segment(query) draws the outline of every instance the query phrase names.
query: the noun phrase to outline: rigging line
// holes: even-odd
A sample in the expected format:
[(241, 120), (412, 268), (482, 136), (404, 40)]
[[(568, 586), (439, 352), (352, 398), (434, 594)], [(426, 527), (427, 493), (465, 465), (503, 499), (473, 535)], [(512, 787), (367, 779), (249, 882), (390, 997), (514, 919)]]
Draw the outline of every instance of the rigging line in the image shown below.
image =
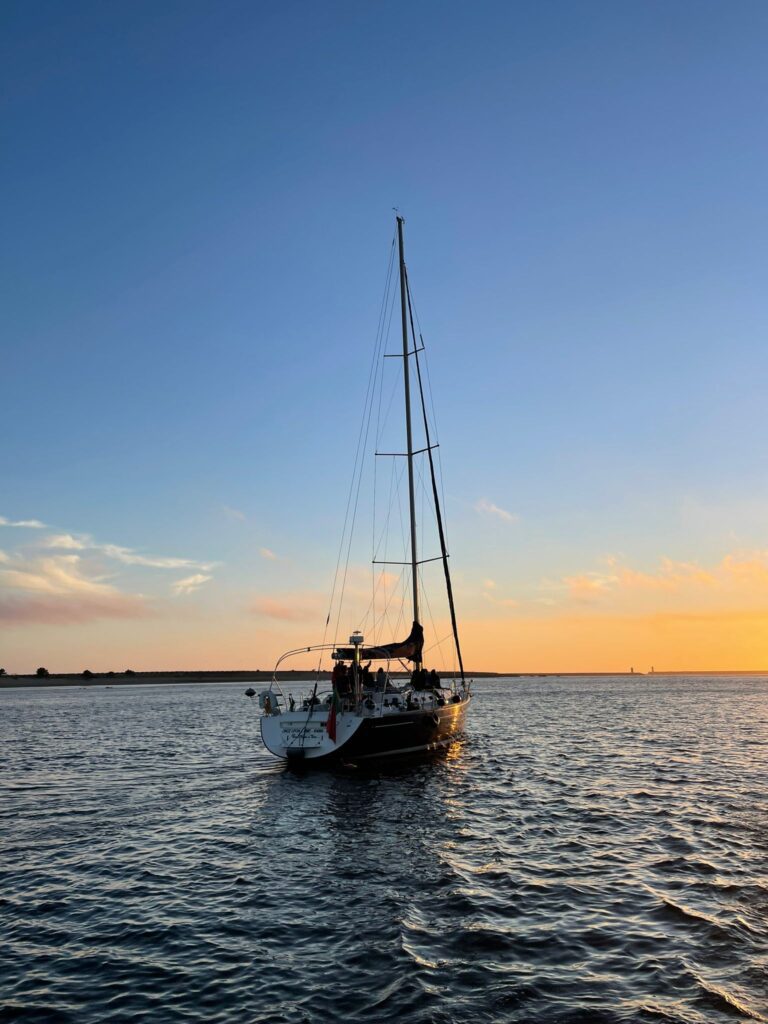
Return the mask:
[[(349, 565), (352, 544), (363, 475), (364, 460), (361, 455), (351, 524), (348, 539), (346, 558), (340, 591), (338, 611), (335, 632), (337, 639)], [(364, 453), (367, 448), (367, 443), (372, 420), (373, 406), (373, 392), (371, 388), (371, 380), (369, 380), (370, 404), (368, 394), (366, 396), (366, 405), (368, 412), (364, 435), (362, 439), (362, 446), (358, 445), (358, 450)], [(375, 376), (372, 381), (375, 385)]]
[[(399, 375), (402, 371), (402, 366), (398, 366), (398, 374), (393, 383), (392, 393), (388, 403), (383, 424), (381, 420), (381, 410), (384, 388), (384, 363), (381, 359), (381, 372), (380, 376), (381, 384), (379, 391), (379, 399), (377, 415), (376, 438), (376, 448), (377, 448), (387, 421), (399, 380)], [(388, 341), (391, 331), (392, 319), (396, 305), (397, 289), (392, 286), (391, 300), (388, 299), (389, 307), (389, 316), (386, 327), (386, 333), (382, 336)], [(394, 239), (393, 239), (392, 262), (390, 273), (394, 266)], [(390, 280), (394, 282), (394, 275)]]
[[(426, 588), (424, 586), (423, 571), (420, 572), (423, 594), (424, 592), (428, 615), (432, 626), (433, 635), (437, 635), (437, 631), (435, 619), (432, 611), (431, 606)], [(441, 645), (441, 641), (437, 641), (437, 645), (439, 649), (439, 655), (442, 662), (443, 654)]]
[[(379, 624), (388, 618), (388, 610), (395, 596), (401, 591), (403, 580), (405, 573), (405, 569), (402, 569), (397, 579), (388, 592), (385, 584), (383, 589), (384, 591), (384, 607), (381, 615), (378, 620)], [(384, 578), (384, 570), (381, 571), (380, 579)]]
[[(432, 423), (434, 428), (436, 445), (439, 445), (439, 435), (430, 370), (428, 357), (425, 354), (424, 363), (427, 381), (430, 406), (432, 417)], [(442, 464), (441, 452), (438, 449), (438, 461), (441, 497), (442, 501), (442, 507), (446, 508), (446, 502), (444, 484), (444, 478)], [(425, 345), (418, 310), (415, 302), (415, 298), (411, 296), (413, 310), (419, 330), (419, 339), (421, 343), (421, 351), (425, 350)], [(446, 542), (449, 543), (448, 528), (446, 522), (445, 526)]]
[[(390, 311), (386, 337), (389, 338), (389, 328), (392, 322), (392, 315), (391, 310), (394, 306), (394, 290), (392, 290), (392, 300), (390, 304), (388, 294), (392, 279), (392, 268), (394, 264), (394, 233), (392, 239), (392, 244), (389, 254), (389, 263), (387, 287), (384, 294), (384, 301), (379, 321), (380, 331), (384, 330), (382, 320), (386, 315), (386, 306), (390, 305)], [(375, 551), (376, 545), (376, 500), (379, 468), (377, 464), (378, 460), (374, 458), (374, 490), (373, 513), (371, 517), (371, 561), (376, 557)], [(378, 389), (379, 397), (376, 416), (376, 435), (378, 448), (379, 424), (381, 417), (381, 403), (384, 390), (384, 362), (382, 358), (382, 366)], [(371, 582), (372, 590), (371, 600), (375, 605), (376, 599), (376, 591), (375, 582), (372, 574)]]
[[(398, 635), (399, 631), (399, 624), (402, 618), (406, 597), (406, 579), (407, 567), (411, 563), (404, 563), (396, 580), (388, 594), (385, 587), (385, 598), (384, 607), (378, 622), (382, 625), (386, 623), (387, 632), (390, 637)], [(389, 612), (394, 600), (398, 595), (400, 599), (400, 610), (396, 624), (393, 627)], [(382, 575), (386, 571), (382, 569)]]
[[(425, 356), (425, 369), (428, 382), (428, 390), (430, 398), (430, 406), (432, 414), (432, 422), (436, 443), (439, 443), (439, 434), (433, 396), (430, 379), (428, 359)], [(423, 334), (415, 298), (411, 288), (411, 295), (412, 311), (419, 329), (420, 352), (425, 350), (425, 344), (423, 338)], [(414, 347), (416, 347), (416, 338), (414, 333)], [(413, 319), (411, 319), (411, 328), (413, 332)]]
[[(384, 293), (376, 334), (373, 358), (368, 383), (363, 413), (363, 424), (365, 420), (365, 411), (368, 401), (374, 372), (377, 365), (382, 342), (382, 325), (390, 288), (394, 264), (395, 244), (395, 234), (393, 234), (389, 257)], [(359, 455), (362, 432), (362, 423), (359, 435), (345, 513), (345, 517), (334, 576), (331, 594), (323, 635), (324, 643), (331, 617), (336, 590), (348, 519)]]
[[(388, 553), (389, 533), (389, 518), (391, 514), (392, 508), (396, 506), (400, 522), (400, 534), (403, 545), (403, 558), (406, 558), (408, 541), (406, 536), (403, 518), (401, 491), (400, 484), (405, 472), (404, 466), (400, 470), (393, 478), (395, 483), (395, 501), (392, 500), (390, 493), (390, 506), (387, 521), (387, 536), (384, 554)], [(395, 464), (393, 461), (393, 469)]]
[[(373, 402), (378, 376), (379, 359), (384, 338), (383, 327), (394, 265), (394, 237), (393, 237), (388, 270), (388, 279), (379, 319), (379, 328), (377, 334), (377, 340), (367, 386), (360, 432), (353, 468), (353, 473), (350, 489), (350, 499), (354, 486), (356, 477), (358, 476), (357, 497), (359, 493), (362, 476), (365, 449), (373, 407)], [(354, 530), (354, 517), (353, 517), (349, 540), (351, 545), (352, 534)], [(342, 535), (341, 551), (343, 551), (345, 535), (345, 530)]]
[(444, 635), (441, 639), (437, 640), (433, 644), (426, 648), (423, 653), (428, 653), (446, 641), (452, 639), (452, 632)]
[[(373, 573), (374, 585), (374, 595), (365, 612), (362, 622), (365, 625), (372, 614), (372, 624), (375, 631), (376, 626), (375, 597), (378, 592), (380, 587), (382, 587), (386, 600), (386, 583), (385, 576), (386, 570), (382, 569), (379, 573)], [(398, 578), (395, 584), (395, 588), (401, 579), (406, 570), (402, 569)], [(375, 639), (372, 646), (377, 646)]]
[[(387, 323), (385, 338), (389, 339), (391, 328), (392, 319), (396, 304), (397, 292), (397, 288), (392, 288), (391, 297), (391, 301), (389, 301), (389, 317)], [(384, 365), (382, 360), (382, 372), (381, 376), (382, 384), (382, 390), (380, 393), (379, 412), (380, 414), (381, 400), (383, 389), (383, 377)], [(391, 258), (390, 275), (394, 266), (394, 236)], [(377, 446), (380, 436), (379, 429), (380, 415), (377, 421)], [(395, 278), (392, 276), (391, 281)]]
[[(384, 543), (386, 553), (386, 542), (385, 538), (388, 538), (389, 530), (389, 523), (392, 507), (392, 492), (396, 474), (395, 466), (393, 462), (390, 469), (389, 480), (389, 492), (387, 506), (387, 514), (385, 518), (378, 544), (374, 543), (374, 550), (372, 560), (372, 574), (375, 578), (376, 569), (373, 569), (373, 563), (377, 555), (382, 543)], [(378, 638), (377, 628), (380, 618), (376, 616), (375, 607), (374, 608), (374, 643), (376, 643)], [(374, 606), (375, 604), (375, 590), (374, 592)]]
[[(380, 441), (387, 426), (394, 402), (395, 396), (399, 396), (401, 390), (400, 386), (401, 382), (402, 366), (398, 366), (397, 374), (394, 378), (384, 414), (384, 418), (380, 426), (380, 430), (376, 445), (376, 450), (378, 450)], [(383, 373), (382, 375), (382, 392), (383, 390)]]
[(384, 553), (386, 554), (386, 545), (385, 538), (388, 538), (390, 521), (392, 509), (392, 481), (396, 480), (397, 493), (399, 496), (399, 484), (405, 472), (404, 464), (395, 474), (395, 465), (393, 462), (390, 480), (389, 503), (387, 513), (378, 542), (375, 548), (373, 561), (379, 560), (378, 557), (382, 543), (385, 543)]
[[(375, 553), (377, 557), (383, 543), (384, 549), (383, 554), (386, 556), (389, 539), (389, 528), (393, 502), (392, 498), (393, 482), (399, 495), (399, 480), (403, 473), (396, 475), (392, 472), (390, 482), (389, 505), (383, 529)], [(372, 564), (385, 560), (375, 557)]]
[[(396, 291), (393, 286), (394, 278), (393, 274), (395, 251), (395, 243), (396, 233), (393, 234), (388, 272), (388, 283), (385, 292), (385, 299), (380, 316), (380, 328), (382, 340), (389, 338), (393, 313), (395, 305)], [(380, 435), (381, 411), (384, 389), (384, 368), (383, 359), (381, 359), (381, 366), (378, 378), (378, 395), (375, 440), (375, 448), (378, 448), (378, 442)], [(372, 561), (375, 556), (376, 530), (376, 503), (378, 473), (377, 460), (374, 459), (372, 534)], [(389, 314), (386, 325), (386, 332), (382, 318), (387, 318), (387, 308), (389, 308)]]
[[(374, 458), (373, 503), (372, 526), (372, 563), (376, 556), (376, 517), (378, 485), (378, 460)], [(384, 366), (382, 358), (381, 373), (379, 379), (375, 441), (375, 449), (378, 449), (381, 432), (381, 414), (384, 390)], [(387, 325), (386, 336), (387, 340), (389, 337), (394, 306), (395, 293), (393, 288), (391, 302), (389, 306), (390, 311)], [(392, 246), (390, 256), (390, 282), (392, 279), (392, 269), (394, 265), (394, 252), (395, 236), (393, 233)], [(372, 596), (374, 604), (374, 642), (376, 639), (375, 592), (375, 588)], [(391, 476), (390, 478), (390, 501), (391, 499)]]
[[(389, 525), (391, 516), (393, 499), (392, 496), (397, 477), (394, 463), (393, 461), (390, 473), (390, 482), (387, 509), (387, 513), (379, 542), (377, 546), (376, 555), (383, 542), (384, 545), (384, 552), (386, 553), (389, 535)], [(386, 589), (385, 587), (384, 602), (384, 611), (383, 615), (378, 617), (377, 622), (378, 628), (380, 628), (385, 619), (387, 603)], [(374, 574), (376, 570), (372, 567)]]
[[(453, 592), (448, 561), (445, 537), (442, 520), (432, 450), (430, 446), (430, 433), (421, 375), (419, 355), (416, 351), (414, 357), (416, 365), (419, 391), (429, 463), (432, 486), (438, 530), (443, 558), (444, 573), (457, 655), (461, 672), (462, 681), (464, 681), (464, 670), (454, 604)], [(406, 295), (408, 302), (408, 309), (410, 320), (411, 331), (414, 332), (413, 318), (407, 272), (405, 276)], [(414, 335), (414, 348), (416, 347)]]

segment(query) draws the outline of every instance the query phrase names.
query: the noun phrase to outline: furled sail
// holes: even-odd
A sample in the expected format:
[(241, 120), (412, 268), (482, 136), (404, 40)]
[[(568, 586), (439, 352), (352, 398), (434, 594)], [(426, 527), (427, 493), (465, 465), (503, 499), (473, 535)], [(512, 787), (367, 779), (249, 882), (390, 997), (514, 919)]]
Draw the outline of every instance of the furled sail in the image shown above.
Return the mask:
[[(400, 659), (421, 663), (424, 640), (424, 633), (423, 628), (418, 622), (414, 621), (408, 638), (400, 642), (394, 642), (373, 647), (363, 647), (360, 652), (362, 661)], [(338, 660), (352, 659), (355, 652), (353, 646), (343, 648), (337, 648), (335, 654)]]

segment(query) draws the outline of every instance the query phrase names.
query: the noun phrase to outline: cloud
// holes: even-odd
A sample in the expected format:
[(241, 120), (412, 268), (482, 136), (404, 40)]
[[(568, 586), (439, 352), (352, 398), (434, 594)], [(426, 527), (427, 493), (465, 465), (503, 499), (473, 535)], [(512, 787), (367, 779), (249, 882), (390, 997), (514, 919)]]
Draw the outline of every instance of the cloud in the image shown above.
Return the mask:
[(259, 548), (259, 553), (261, 557), (267, 560), (276, 560), (279, 558), (271, 549), (264, 547)]
[(26, 559), (18, 558), (5, 563), (10, 564), (11, 568), (0, 569), (0, 584), (9, 589), (45, 593), (51, 595), (84, 594), (117, 594), (115, 588), (103, 582), (103, 578), (85, 575), (81, 570), (80, 555), (60, 555), (36, 559)]
[(474, 509), (481, 514), (494, 516), (506, 522), (515, 522), (519, 520), (518, 516), (498, 506), (486, 498), (481, 498), (474, 504)]
[(41, 545), (47, 548), (75, 550), (84, 550), (88, 546), (84, 539), (75, 537), (70, 534), (56, 534), (45, 538)]
[(222, 505), (221, 509), (225, 516), (231, 520), (244, 521), (246, 520), (246, 515), (241, 510), (224, 505)]
[(482, 585), (485, 590), (491, 590), (496, 588), (496, 582), (492, 579), (489, 578), (484, 580)]
[(619, 571), (619, 582), (622, 587), (658, 590), (675, 590), (686, 584), (694, 583), (709, 586), (713, 585), (717, 582), (715, 576), (695, 563), (680, 562), (667, 558), (662, 558), (659, 570), (654, 573), (642, 573), (623, 566)]
[(93, 548), (108, 557), (128, 565), (136, 565), (154, 568), (168, 569), (197, 568), (203, 570), (210, 570), (216, 563), (202, 562), (186, 558), (149, 556), (138, 553), (128, 548), (110, 544), (101, 544)]
[(726, 555), (722, 561), (720, 568), (730, 577), (741, 582), (768, 583), (768, 551), (756, 551), (742, 552)]
[(171, 588), (176, 596), (192, 593), (212, 578), (207, 572), (214, 564), (186, 558), (146, 555), (121, 545), (99, 543), (87, 534), (58, 533), (46, 536), (37, 544), (0, 557), (0, 625), (38, 624), (78, 624), (105, 618), (135, 619), (158, 613), (156, 608), (139, 594), (124, 593), (104, 571), (104, 559), (126, 565), (171, 570), (200, 570), (176, 581)]
[(212, 576), (198, 573), (177, 581), (171, 584), (171, 588), (175, 595), (178, 596), (191, 593), (198, 589), (204, 584), (212, 579)]
[(47, 595), (28, 597), (0, 596), (0, 626), (41, 625), (65, 625), (82, 624), (101, 619), (133, 619), (146, 618), (154, 613), (142, 597), (113, 593), (100, 595), (60, 596)]
[(78, 624), (105, 618), (137, 619), (154, 613), (140, 595), (124, 594), (98, 576), (88, 575), (78, 554), (67, 554), (28, 559), (20, 556), (4, 559), (0, 575), (0, 584), (7, 593), (0, 594), (0, 625), (48, 624), (53, 625)]
[(12, 521), (7, 519), (6, 517), (0, 516), (0, 526), (14, 527), (18, 528), (45, 529), (45, 524), (35, 519)]
[[(715, 587), (720, 583), (716, 572), (710, 571), (693, 562), (683, 562), (664, 557), (655, 571), (648, 572), (640, 571), (620, 562), (616, 556), (607, 556), (600, 560), (613, 569), (611, 573), (592, 571), (563, 577), (553, 589), (566, 588), (570, 596), (578, 600), (602, 599), (609, 595), (635, 591), (662, 592), (674, 592), (692, 588)], [(546, 583), (542, 585), (546, 590), (554, 585)], [(768, 565), (765, 576), (768, 581)]]
[(564, 577), (561, 583), (567, 587), (571, 596), (578, 600), (591, 599), (605, 594), (617, 583), (617, 577), (594, 572), (589, 572), (583, 574)]
[(199, 569), (207, 572), (214, 567), (215, 563), (198, 561), (187, 558), (155, 556), (145, 555), (124, 546), (97, 542), (87, 534), (75, 535), (64, 533), (48, 536), (43, 543), (44, 547), (55, 549), (92, 551), (123, 564), (163, 569)]

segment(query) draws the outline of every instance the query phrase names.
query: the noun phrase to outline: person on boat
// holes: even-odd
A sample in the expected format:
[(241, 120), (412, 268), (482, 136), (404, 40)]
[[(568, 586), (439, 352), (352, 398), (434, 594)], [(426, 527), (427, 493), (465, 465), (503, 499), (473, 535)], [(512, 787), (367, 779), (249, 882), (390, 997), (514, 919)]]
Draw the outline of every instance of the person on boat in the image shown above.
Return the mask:
[(434, 669), (429, 672), (429, 689), (435, 691), (439, 691), (441, 687), (440, 677)]
[(372, 685), (372, 679), (370, 669), (371, 662), (370, 661), (361, 668), (361, 680), (363, 689), (370, 689)]
[(343, 661), (338, 661), (335, 665), (332, 674), (332, 684), (339, 696), (342, 697), (347, 696), (349, 691), (349, 683), (346, 666)]
[(384, 692), (386, 686), (386, 675), (381, 665), (377, 670), (375, 677), (375, 690)]

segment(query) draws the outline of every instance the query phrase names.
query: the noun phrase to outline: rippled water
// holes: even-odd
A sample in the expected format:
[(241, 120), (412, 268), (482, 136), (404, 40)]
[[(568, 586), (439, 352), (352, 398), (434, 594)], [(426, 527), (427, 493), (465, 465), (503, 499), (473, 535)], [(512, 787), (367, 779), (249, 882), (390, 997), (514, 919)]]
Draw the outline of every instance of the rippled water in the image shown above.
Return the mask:
[(237, 685), (0, 690), (2, 786), (0, 793), (0, 1020), (54, 1022), (356, 1022), (707, 1022), (768, 1017), (768, 679), (641, 679), (478, 681), (467, 737), (443, 759), (378, 776), (329, 771), (301, 777), (276, 768), (260, 746), (255, 708)]

